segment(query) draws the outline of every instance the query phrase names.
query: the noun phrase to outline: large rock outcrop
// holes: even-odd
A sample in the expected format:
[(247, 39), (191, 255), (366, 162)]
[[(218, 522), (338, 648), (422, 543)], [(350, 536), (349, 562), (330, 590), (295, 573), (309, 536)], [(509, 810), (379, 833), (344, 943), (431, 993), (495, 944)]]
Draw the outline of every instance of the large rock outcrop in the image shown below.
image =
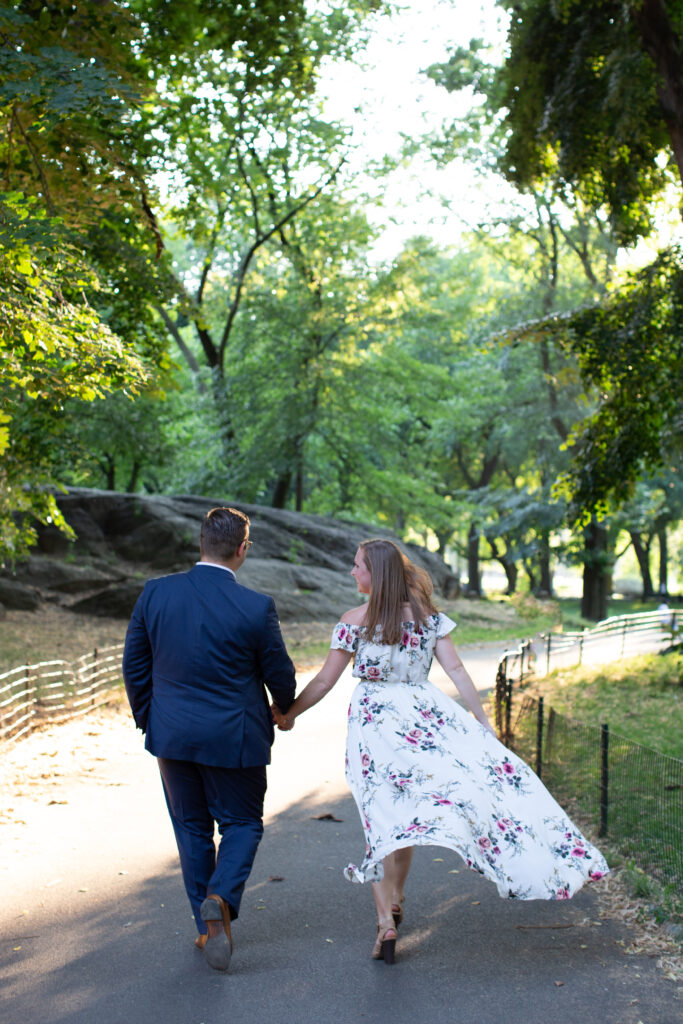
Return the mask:
[[(52, 600), (80, 612), (98, 615), (128, 617), (146, 578), (186, 569), (197, 560), (200, 523), (209, 508), (232, 503), (250, 516), (253, 547), (239, 575), (240, 582), (274, 596), (281, 620), (332, 619), (359, 600), (349, 573), (359, 541), (375, 535), (397, 540), (413, 561), (427, 569), (437, 589), (443, 596), (455, 596), (458, 581), (441, 559), (420, 546), (402, 543), (391, 532), (356, 523), (219, 499), (191, 496), (151, 496), (74, 488), (56, 499), (65, 517), (76, 533), (76, 541), (70, 541), (53, 526), (40, 526), (37, 551), (28, 560), (0, 578), (4, 603), (11, 607), (35, 605), (39, 599)], [(21, 605), (14, 605), (11, 592), (14, 588)]]

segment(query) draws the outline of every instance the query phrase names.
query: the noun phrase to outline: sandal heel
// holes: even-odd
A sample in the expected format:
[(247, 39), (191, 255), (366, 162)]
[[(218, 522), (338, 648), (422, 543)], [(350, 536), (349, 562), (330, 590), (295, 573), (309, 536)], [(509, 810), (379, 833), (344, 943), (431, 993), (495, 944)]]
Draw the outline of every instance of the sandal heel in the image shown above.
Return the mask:
[(385, 939), (382, 944), (382, 957), (387, 965), (391, 965), (395, 963), (395, 956), (396, 938), (392, 939)]

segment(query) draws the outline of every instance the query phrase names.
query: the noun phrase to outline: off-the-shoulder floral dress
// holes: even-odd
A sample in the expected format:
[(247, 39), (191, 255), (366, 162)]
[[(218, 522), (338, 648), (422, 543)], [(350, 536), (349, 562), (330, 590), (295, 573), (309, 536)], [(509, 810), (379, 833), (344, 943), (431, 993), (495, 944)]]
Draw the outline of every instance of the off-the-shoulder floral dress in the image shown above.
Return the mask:
[(609, 870), (604, 859), (568, 818), (532, 770), (468, 713), (427, 680), (437, 638), (447, 635), (456, 624), (443, 614), (433, 614), (421, 628), (407, 621), (399, 645), (381, 644), (381, 631), (372, 640), (364, 639), (362, 628), (341, 622), (334, 629), (331, 647), (354, 653), (353, 675), (359, 679), (349, 706), (346, 777), (361, 814), (366, 840), (366, 856), (360, 868), (350, 863), (343, 873), (352, 881), (373, 881), (382, 878), (382, 860), (389, 852), (411, 845), (436, 845), (451, 848), (472, 868), (496, 883), (500, 896), (521, 899), (568, 899), (590, 878), (599, 878)]

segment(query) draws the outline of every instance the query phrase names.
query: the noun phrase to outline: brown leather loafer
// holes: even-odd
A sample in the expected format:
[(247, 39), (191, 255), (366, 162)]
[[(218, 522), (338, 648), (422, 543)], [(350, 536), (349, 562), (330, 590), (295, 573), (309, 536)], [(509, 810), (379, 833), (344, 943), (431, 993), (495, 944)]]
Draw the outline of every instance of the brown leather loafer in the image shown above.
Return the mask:
[(208, 935), (203, 945), (203, 952), (208, 964), (215, 970), (228, 971), (232, 952), (232, 942), (229, 909), (222, 897), (216, 894), (208, 894), (200, 907), (200, 914), (203, 920), (207, 923)]

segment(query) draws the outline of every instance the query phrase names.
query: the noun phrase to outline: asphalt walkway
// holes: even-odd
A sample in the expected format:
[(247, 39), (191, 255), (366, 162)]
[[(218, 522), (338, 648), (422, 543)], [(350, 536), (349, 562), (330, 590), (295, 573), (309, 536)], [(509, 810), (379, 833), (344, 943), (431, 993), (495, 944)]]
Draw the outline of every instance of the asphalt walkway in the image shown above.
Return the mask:
[[(546, 1024), (550, 1021), (599, 1021), (603, 1024), (680, 1024), (683, 1014), (682, 989), (659, 972), (652, 958), (623, 955), (631, 936), (625, 924), (599, 916), (595, 889), (587, 888), (568, 903), (508, 903), (449, 851), (427, 847), (416, 852), (394, 967), (370, 960), (375, 918), (371, 891), (343, 880), (342, 865), (363, 857), (361, 824), (343, 777), (345, 716), (352, 682), (346, 675), (327, 699), (301, 719), (292, 733), (278, 735), (270, 774), (266, 829), (234, 932), (235, 950), (230, 974), (213, 973), (193, 946), (194, 933), (154, 759), (145, 754), (125, 710), (95, 712), (91, 717), (40, 732), (9, 749), (0, 766), (0, 890), (0, 1021), (4, 1024), (250, 1024), (433, 1024)], [(462, 652), (480, 688), (491, 682), (492, 649)]]

